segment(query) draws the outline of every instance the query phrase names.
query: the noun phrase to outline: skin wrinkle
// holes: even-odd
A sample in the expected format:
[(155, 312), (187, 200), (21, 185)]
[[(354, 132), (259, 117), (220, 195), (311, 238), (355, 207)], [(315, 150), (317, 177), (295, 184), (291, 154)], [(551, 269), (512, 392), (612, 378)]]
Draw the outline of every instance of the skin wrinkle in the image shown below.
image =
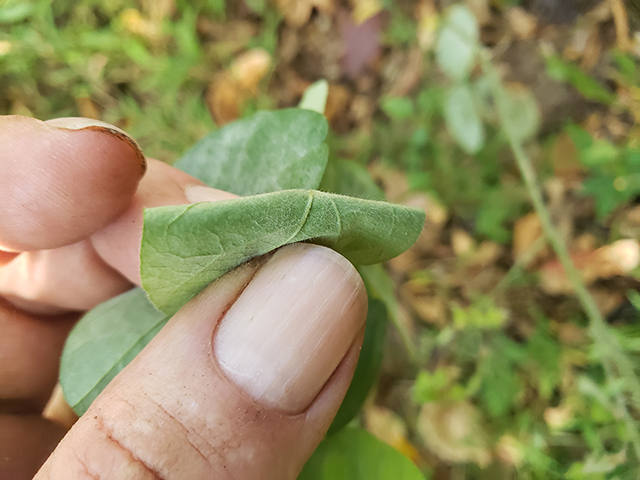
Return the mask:
[(76, 459), (81, 467), (82, 473), (86, 475), (86, 477), (87, 477), (93, 480), (101, 480), (101, 478), (99, 474), (95, 473), (92, 472), (88, 465), (82, 458), (78, 453), (79, 452), (75, 451), (73, 453)]
[[(157, 480), (165, 480), (160, 474), (160, 473), (136, 455), (116, 438), (115, 437), (112, 431), (105, 422), (106, 421), (99, 410), (94, 416), (94, 420), (96, 420), (96, 430), (103, 433), (108, 441), (113, 445), (120, 450), (136, 464), (140, 465), (142, 468), (150, 474), (152, 479)], [(132, 404), (126, 402), (130, 405)]]
[[(163, 413), (168, 418), (172, 420), (173, 424), (177, 425), (184, 433), (183, 437), (188, 443), (201, 457), (204, 461), (210, 465), (214, 464), (195, 444), (190, 437), (190, 433), (195, 435), (206, 444), (210, 446), (220, 459), (224, 460), (214, 445), (206, 440), (202, 435), (192, 428), (188, 428), (181, 422), (162, 405), (162, 403), (157, 401), (145, 392), (142, 391), (143, 396)], [(124, 401), (129, 404), (125, 399)]]

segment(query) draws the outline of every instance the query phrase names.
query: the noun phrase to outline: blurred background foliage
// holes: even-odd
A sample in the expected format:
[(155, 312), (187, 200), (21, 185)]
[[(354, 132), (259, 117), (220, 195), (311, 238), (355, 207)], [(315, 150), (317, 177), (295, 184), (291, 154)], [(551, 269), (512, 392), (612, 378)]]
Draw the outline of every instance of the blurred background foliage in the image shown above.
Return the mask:
[[(207, 132), (258, 110), (296, 106), (307, 86), (324, 77), (330, 84), (325, 114), (331, 125), (329, 141), (333, 160), (358, 173), (366, 170), (377, 186), (368, 185), (370, 195), (425, 208), (428, 223), (417, 245), (387, 265), (396, 296), (386, 304), (402, 335), (390, 330), (378, 383), (358, 421), (415, 462), (430, 479), (617, 479), (638, 478), (638, 381), (623, 372), (627, 360), (637, 374), (640, 350), (638, 278), (640, 218), (640, 129), (639, 12), (636, 0), (296, 0), (105, 0), (51, 1), (0, 0), (0, 114), (26, 115), (44, 119), (62, 116), (88, 116), (119, 125), (138, 139), (147, 154), (170, 163)], [(514, 160), (514, 141), (537, 174), (546, 209), (616, 343), (600, 343), (573, 292), (575, 286), (543, 234), (543, 224)]]

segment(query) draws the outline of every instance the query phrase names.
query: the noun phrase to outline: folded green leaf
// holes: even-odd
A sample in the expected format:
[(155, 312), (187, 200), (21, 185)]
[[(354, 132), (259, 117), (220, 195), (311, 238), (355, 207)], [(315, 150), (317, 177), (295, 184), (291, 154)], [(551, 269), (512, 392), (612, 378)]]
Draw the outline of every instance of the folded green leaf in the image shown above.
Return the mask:
[(320, 444), (305, 466), (297, 480), (425, 480), (418, 467), (406, 457), (392, 447), (379, 440), (361, 428), (351, 428), (347, 427), (337, 434), (326, 438)]
[(317, 189), (320, 183), (328, 160), (328, 146), (324, 143), (328, 130), (326, 119), (317, 112), (299, 109), (289, 109), (272, 112), (262, 111), (247, 118), (232, 123), (206, 136), (177, 161), (174, 166), (198, 178), (209, 186), (244, 196), (295, 188)]
[(161, 310), (169, 315), (176, 313), (182, 306), (218, 277), (250, 259), (268, 252), (287, 244), (309, 240), (335, 249), (356, 264), (371, 264), (388, 260), (408, 249), (416, 240), (424, 224), (424, 211), (403, 206), (308, 190), (288, 190), (266, 194), (223, 201), (146, 209), (145, 214), (141, 254), (141, 272), (142, 284), (152, 302)]
[(78, 415), (82, 415), (98, 395), (107, 385), (144, 347), (160, 330), (166, 323), (170, 317), (154, 308), (141, 288), (135, 288), (101, 304), (86, 314), (75, 326), (68, 338), (62, 356), (60, 370), (60, 381), (66, 400)]

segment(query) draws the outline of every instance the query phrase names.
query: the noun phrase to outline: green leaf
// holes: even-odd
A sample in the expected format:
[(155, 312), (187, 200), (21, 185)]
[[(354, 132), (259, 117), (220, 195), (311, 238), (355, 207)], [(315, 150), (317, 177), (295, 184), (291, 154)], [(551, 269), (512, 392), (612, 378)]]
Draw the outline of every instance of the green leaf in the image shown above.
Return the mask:
[(312, 84), (306, 89), (298, 106), (301, 109), (305, 109), (317, 112), (317, 113), (324, 114), (328, 93), (329, 86), (326, 80), (322, 79)]
[(87, 313), (75, 326), (68, 338), (63, 351), (60, 369), (60, 381), (66, 400), (78, 415), (82, 415), (98, 395), (115, 376), (136, 356), (167, 322), (170, 317), (155, 309), (142, 289), (135, 288), (101, 304)]
[(379, 300), (385, 305), (390, 319), (396, 327), (402, 325), (406, 325), (409, 321), (404, 310), (400, 306), (395, 291), (394, 283), (385, 270), (382, 265), (377, 264), (375, 265), (362, 265), (358, 266), (358, 270), (366, 286), (369, 296)]
[(339, 159), (332, 159), (328, 163), (319, 189), (327, 192), (374, 200), (384, 201), (385, 197), (384, 193), (375, 183), (366, 169), (362, 166), (354, 161)]
[(324, 143), (328, 130), (327, 122), (322, 115), (309, 110), (289, 109), (272, 112), (259, 112), (251, 116), (228, 125), (206, 136), (175, 163), (176, 167), (196, 177), (210, 186), (240, 195), (253, 195), (294, 188), (316, 189), (320, 184), (328, 158), (328, 146)]
[(567, 82), (577, 89), (585, 98), (607, 104), (614, 102), (616, 98), (615, 94), (608, 90), (596, 80), (586, 73), (581, 70), (579, 66), (565, 61), (557, 55), (550, 55), (545, 58), (548, 75), (555, 80)]
[(424, 211), (403, 206), (307, 190), (289, 190), (223, 201), (145, 209), (143, 236), (141, 250), (141, 272), (142, 284), (154, 304), (167, 314), (173, 314), (215, 279), (252, 258), (269, 252), (283, 245), (309, 240), (333, 248), (355, 264), (369, 264), (385, 261), (403, 252), (415, 242), (424, 224)]
[(0, 24), (18, 23), (28, 18), (34, 10), (35, 6), (33, 3), (26, 2), (13, 4), (9, 1), (6, 5), (0, 6)]
[(476, 110), (471, 90), (467, 85), (462, 85), (450, 88), (447, 93), (444, 108), (444, 116), (448, 130), (454, 138), (459, 146), (468, 154), (475, 154), (484, 146), (484, 128), (481, 119)]
[(467, 78), (475, 64), (480, 42), (478, 25), (474, 16), (467, 7), (460, 5), (453, 5), (446, 13), (443, 24), (437, 38), (436, 51), (436, 61), (445, 74), (454, 80), (461, 81)]
[(329, 437), (322, 441), (303, 469), (297, 480), (424, 480), (423, 476), (417, 467), (406, 457), (390, 446), (374, 437), (363, 429), (347, 427), (338, 434)]
[(504, 115), (503, 122), (507, 123), (511, 134), (519, 141), (529, 140), (537, 134), (541, 121), (541, 116), (536, 99), (529, 90), (514, 91), (508, 89), (505, 96)]
[(392, 120), (404, 120), (414, 115), (414, 108), (411, 99), (404, 97), (386, 97), (381, 102), (381, 108)]
[(343, 401), (328, 431), (328, 435), (334, 434), (346, 426), (357, 414), (365, 400), (377, 376), (378, 371), (382, 361), (384, 342), (388, 324), (386, 308), (382, 302), (370, 298), (369, 300), (365, 334), (360, 355), (352, 381)]

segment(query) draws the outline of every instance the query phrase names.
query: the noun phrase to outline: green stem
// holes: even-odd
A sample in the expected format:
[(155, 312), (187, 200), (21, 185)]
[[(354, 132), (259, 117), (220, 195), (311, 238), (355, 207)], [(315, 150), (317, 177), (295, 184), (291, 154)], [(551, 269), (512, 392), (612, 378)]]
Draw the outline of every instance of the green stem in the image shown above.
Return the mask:
[[(491, 80), (492, 89), (501, 123), (530, 197), (545, 234), (557, 256), (571, 284), (576, 296), (590, 323), (589, 331), (596, 348), (602, 355), (603, 364), (609, 380), (619, 376), (625, 379), (626, 387), (631, 395), (634, 406), (640, 405), (640, 389), (632, 363), (622, 350), (619, 340), (608, 327), (593, 298), (588, 291), (580, 273), (573, 263), (563, 239), (554, 226), (547, 208), (530, 159), (524, 150), (521, 140), (514, 133), (506, 115), (507, 101), (499, 76), (488, 58), (483, 58), (484, 70)], [(622, 419), (625, 423), (637, 457), (640, 459), (640, 433), (628, 409), (627, 402), (623, 395), (619, 394), (618, 402), (622, 409)]]

